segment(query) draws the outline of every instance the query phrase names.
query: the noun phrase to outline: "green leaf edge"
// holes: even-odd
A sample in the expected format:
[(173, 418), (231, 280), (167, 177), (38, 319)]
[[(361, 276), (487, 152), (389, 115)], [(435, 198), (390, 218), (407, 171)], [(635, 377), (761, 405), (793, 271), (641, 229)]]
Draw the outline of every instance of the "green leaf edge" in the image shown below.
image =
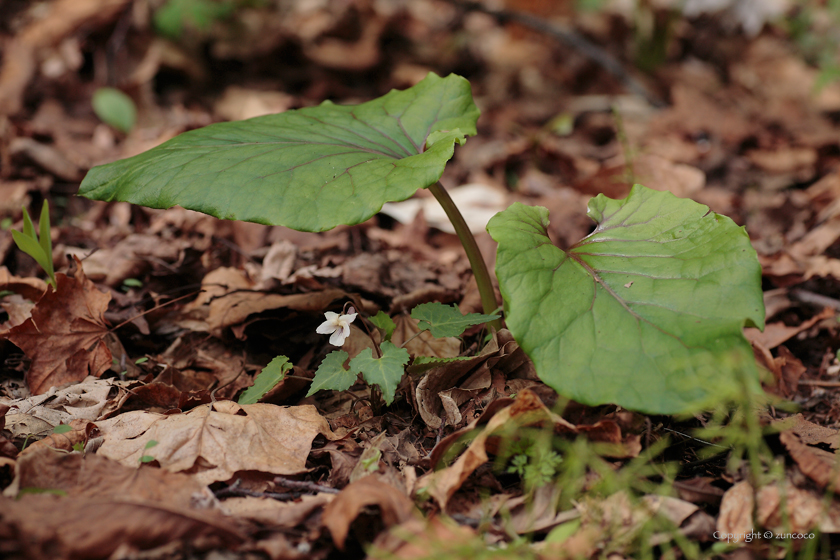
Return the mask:
[(255, 378), (252, 386), (247, 388), (240, 396), (237, 402), (241, 405), (246, 404), (254, 404), (284, 379), (286, 373), (294, 366), (289, 361), (288, 357), (280, 355), (274, 358), (265, 366)]
[[(465, 78), (452, 74), (443, 78), (430, 72), (424, 80), (405, 91), (392, 90), (382, 97), (354, 106), (340, 106), (326, 100), (317, 107), (299, 109), (242, 121), (216, 123), (200, 129), (186, 132), (150, 150), (132, 157), (95, 167), (89, 171), (79, 187), (78, 195), (97, 200), (112, 201), (123, 201), (148, 207), (165, 209), (177, 205), (223, 219), (249, 221), (266, 225), (279, 225), (302, 231), (318, 232), (325, 231), (342, 224), (351, 225), (362, 223), (377, 213), (386, 202), (398, 202), (411, 197), (418, 189), (427, 187), (438, 181), (442, 175), (447, 162), (453, 156), (455, 141), (462, 145), (468, 136), (475, 135), (479, 111), (472, 100), (470, 84)], [(182, 185), (166, 194), (145, 192), (143, 188), (123, 189), (120, 180), (129, 181), (128, 177), (140, 167), (154, 169), (156, 157), (163, 158), (169, 152), (179, 149), (185, 138), (201, 138), (209, 130), (216, 134), (230, 127), (242, 127), (244, 123), (265, 119), (277, 119), (284, 122), (296, 114), (319, 117), (318, 110), (324, 108), (350, 113), (366, 106), (385, 105), (396, 98), (415, 95), (421, 86), (431, 87), (438, 83), (448, 81), (448, 87), (455, 90), (462, 103), (466, 107), (462, 114), (431, 123), (418, 153), (394, 160), (393, 167), (425, 173), (425, 180), (402, 180), (395, 185), (388, 183), (388, 194), (366, 209), (366, 201), (357, 202), (356, 215), (313, 217), (301, 212), (289, 217), (270, 208), (281, 205), (252, 204), (245, 210), (232, 212), (207, 196), (197, 197)], [(183, 190), (187, 190), (193, 201), (176, 200)], [(459, 128), (446, 129), (447, 121), (459, 120)]]

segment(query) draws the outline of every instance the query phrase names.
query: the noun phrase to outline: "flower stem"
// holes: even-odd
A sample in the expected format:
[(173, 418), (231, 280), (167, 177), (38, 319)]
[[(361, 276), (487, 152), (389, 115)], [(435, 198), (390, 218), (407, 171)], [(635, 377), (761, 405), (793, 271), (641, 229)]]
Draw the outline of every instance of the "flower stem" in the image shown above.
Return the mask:
[[(471, 266), (478, 287), (484, 314), (492, 314), (498, 307), (491, 279), (485, 262), (476, 241), (459, 210), (450, 196), (441, 184), (438, 182), (427, 187), (441, 205), (453, 226), (464, 248)], [(499, 319), (489, 322), (489, 326), (498, 331), (501, 326)]]

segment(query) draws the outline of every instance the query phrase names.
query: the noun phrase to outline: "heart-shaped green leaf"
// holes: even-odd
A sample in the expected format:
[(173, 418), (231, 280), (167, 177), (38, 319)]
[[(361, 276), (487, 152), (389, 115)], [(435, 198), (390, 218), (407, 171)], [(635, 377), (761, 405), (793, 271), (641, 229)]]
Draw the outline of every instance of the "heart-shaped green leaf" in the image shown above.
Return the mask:
[(236, 122), (220, 123), (182, 134), (145, 153), (92, 169), (83, 181), (78, 194), (94, 199), (126, 201), (158, 209), (178, 205), (225, 219), (234, 219), (284, 226), (304, 231), (324, 231), (341, 224), (359, 224), (377, 213), (385, 202), (403, 200), (440, 179), (447, 161), (452, 157), (455, 142), (463, 144), (467, 135), (474, 135), (478, 114), (467, 79), (453, 75), (443, 78), (430, 73), (424, 80), (406, 91), (393, 91), (375, 100), (355, 106), (338, 106), (326, 101), (319, 106)]
[(348, 389), (355, 383), (359, 372), (350, 370), (345, 370), (343, 365), (349, 356), (346, 351), (337, 350), (328, 354), (324, 359), (316, 371), (310, 388), (306, 396), (310, 396), (321, 390), (330, 390), (343, 391)]
[(366, 382), (371, 385), (378, 385), (381, 391), (383, 399), (388, 406), (392, 403), (398, 386), (405, 371), (405, 367), (410, 357), (406, 349), (396, 347), (392, 342), (383, 342), (380, 347), (382, 354), (382, 358), (373, 358), (371, 348), (365, 348), (355, 357), (351, 360), (349, 366), (351, 371), (362, 373)]
[(737, 372), (745, 373), (755, 386), (756, 371), (751, 349), (742, 332), (743, 325), (764, 327), (760, 266), (744, 229), (700, 204), (636, 185), (625, 200), (613, 200), (600, 195), (590, 201), (588, 215), (598, 223), (597, 230), (565, 252), (553, 245), (547, 234), (548, 210), (517, 203), (491, 219), (487, 229), (498, 244), (496, 271), (504, 300), (507, 325), (522, 348), (531, 357), (542, 380), (563, 395), (589, 405), (612, 403), (643, 412), (667, 414), (685, 412), (739, 390)]

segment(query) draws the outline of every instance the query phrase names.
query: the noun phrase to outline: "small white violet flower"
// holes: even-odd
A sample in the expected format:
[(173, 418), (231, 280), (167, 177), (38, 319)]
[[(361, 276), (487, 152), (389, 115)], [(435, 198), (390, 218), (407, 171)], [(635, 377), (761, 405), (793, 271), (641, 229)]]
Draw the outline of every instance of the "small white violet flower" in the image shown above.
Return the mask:
[[(345, 315), (340, 315), (333, 312), (325, 312), (326, 321), (317, 328), (316, 332), (320, 334), (331, 334), (329, 342), (336, 346), (342, 346), (345, 340), (350, 334), (350, 325), (356, 317), (358, 313), (353, 313)], [(351, 307), (350, 311), (354, 311)]]

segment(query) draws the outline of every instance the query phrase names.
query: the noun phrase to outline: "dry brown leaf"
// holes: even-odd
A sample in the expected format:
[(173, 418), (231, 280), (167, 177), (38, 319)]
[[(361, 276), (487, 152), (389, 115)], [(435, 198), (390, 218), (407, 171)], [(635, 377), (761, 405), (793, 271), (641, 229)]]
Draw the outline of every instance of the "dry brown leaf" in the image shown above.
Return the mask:
[(182, 256), (183, 251), (189, 247), (190, 243), (185, 239), (165, 239), (158, 235), (140, 234), (131, 234), (118, 242), (114, 247), (107, 249), (101, 249), (89, 255), (90, 251), (86, 249), (74, 249), (68, 248), (68, 253), (84, 258), (85, 272), (90, 279), (114, 287), (118, 286), (128, 278), (140, 278), (150, 267), (152, 262), (176, 263)]
[(22, 296), (18, 294), (13, 294), (3, 297), (0, 306), (5, 311), (9, 319), (0, 325), (0, 334), (5, 334), (12, 328), (21, 324), (31, 317), (31, 311), (35, 308), (35, 303), (26, 299)]
[(802, 414), (797, 414), (784, 422), (792, 421), (795, 423), (786, 430), (792, 432), (798, 436), (803, 443), (810, 445), (826, 444), (833, 450), (840, 448), (840, 432), (836, 429), (823, 426), (805, 420)]
[[(279, 308), (286, 308), (302, 311), (323, 312), (334, 300), (351, 298), (344, 290), (332, 289), (311, 293), (287, 295), (254, 291), (254, 283), (241, 271), (236, 269), (221, 267), (207, 274), (202, 282), (202, 292), (192, 304), (185, 306), (184, 313), (185, 319), (192, 322), (196, 316), (207, 326), (203, 328), (221, 337), (223, 329), (242, 323), (249, 315)], [(201, 330), (199, 326), (192, 324), (193, 330)]]
[(6, 267), (0, 265), (0, 290), (6, 290), (14, 292), (33, 302), (39, 300), (45, 292), (47, 288), (47, 284), (39, 278), (30, 277), (28, 278), (18, 277), (11, 274)]
[(0, 534), (18, 536), (13, 542), (24, 558), (49, 558), (53, 560), (72, 559), (107, 558), (122, 545), (144, 550), (155, 548), (175, 541), (187, 541), (195, 549), (209, 549), (234, 546), (244, 541), (244, 537), (231, 526), (230, 520), (220, 515), (202, 511), (171, 507), (156, 503), (125, 502), (118, 497), (106, 498), (71, 498), (45, 494), (25, 495), (19, 501), (0, 496)]
[(796, 326), (786, 326), (783, 322), (770, 323), (766, 325), (764, 331), (762, 332), (755, 328), (746, 328), (744, 331), (747, 338), (750, 342), (757, 343), (769, 350), (774, 348), (785, 342), (800, 333), (809, 329), (822, 320), (834, 316), (836, 311), (830, 308), (825, 308), (820, 313), (808, 320)]
[(754, 488), (746, 481), (741, 481), (732, 486), (724, 495), (721, 502), (720, 511), (716, 527), (718, 532), (733, 536), (731, 541), (736, 542), (745, 535), (751, 533), (755, 527), (753, 520), (753, 510), (755, 503)]
[(76, 419), (72, 421), (68, 424), (72, 430), (61, 433), (51, 433), (44, 438), (29, 445), (21, 451), (19, 457), (23, 457), (36, 452), (42, 449), (61, 450), (68, 452), (74, 451), (74, 446), (81, 445), (83, 448), (91, 438), (95, 436), (97, 432), (96, 426), (89, 421)]
[[(11, 408), (7, 416), (7, 425), (12, 426), (20, 420), (17, 416), (42, 420), (52, 427), (62, 424), (67, 424), (76, 419), (95, 421), (105, 413), (119, 406), (128, 396), (127, 388), (131, 382), (123, 382), (111, 379), (106, 380), (89, 377), (81, 382), (62, 389), (52, 388), (47, 392), (40, 395), (8, 402)], [(26, 432), (15, 432), (18, 435)]]
[(22, 350), (31, 360), (31, 365), (25, 379), (30, 391), (36, 395), (46, 392), (50, 387), (81, 381), (90, 375), (98, 377), (111, 366), (111, 353), (103, 340), (110, 330), (103, 317), (111, 295), (100, 291), (87, 279), (78, 260), (77, 268), (73, 279), (61, 273), (56, 275), (57, 287), (55, 291), (48, 291), (37, 303), (30, 318), (25, 322), (9, 331), (5, 336)]
[(296, 500), (289, 502), (249, 496), (245, 497), (234, 497), (225, 499), (222, 506), (228, 515), (255, 521), (266, 527), (281, 527), (286, 530), (297, 526), (303, 523), (314, 513), (329, 504), (337, 496), (334, 494), (320, 493), (313, 496), (305, 495)]
[(82, 26), (107, 21), (117, 16), (129, 0), (59, 0), (48, 5), (46, 16), (28, 26), (4, 49), (3, 67), (0, 71), (0, 115), (17, 113), (22, 107), (23, 94), (36, 69), (37, 59), (36, 55), (39, 49), (55, 45)]
[(30, 558), (106, 558), (123, 542), (140, 549), (148, 549), (173, 540), (184, 539), (200, 544), (195, 538), (215, 537), (217, 545), (239, 543), (243, 538), (220, 513), (211, 509), (194, 509), (197, 504), (215, 504), (214, 498), (208, 490), (190, 477), (149, 467), (125, 467), (96, 454), (63, 453), (47, 449), (41, 449), (18, 459), (15, 482), (5, 494), (15, 496), (20, 489), (31, 488), (50, 489), (61, 492), (67, 496), (24, 494), (17, 499), (0, 498), (0, 533), (14, 529), (15, 541)]
[(780, 440), (801, 471), (821, 488), (825, 488), (831, 485), (835, 493), (840, 494), (840, 474), (837, 469), (837, 458), (836, 453), (803, 443), (799, 435), (794, 430), (787, 430), (780, 434)]
[(387, 529), (410, 520), (416, 510), (413, 501), (378, 475), (371, 475), (360, 479), (344, 488), (325, 508), (322, 518), (324, 526), (329, 530), (335, 544), (340, 550), (344, 550), (347, 537), (352, 523), (360, 513), (365, 506), (379, 506), (382, 521)]
[[(238, 405), (230, 400), (198, 406), (186, 413), (167, 415), (137, 411), (125, 413), (97, 424), (105, 440), (98, 453), (130, 466), (137, 465), (143, 455), (153, 456), (162, 467), (172, 472), (187, 472), (204, 484), (228, 480), (238, 471), (251, 470), (280, 475), (298, 474), (306, 471), (306, 462), (314, 437), (320, 433), (331, 439), (332, 433), (327, 422), (312, 405), (281, 407), (269, 404)], [(153, 448), (145, 449), (146, 444), (151, 440), (159, 442)]]
[(790, 480), (783, 484), (778, 483), (760, 488), (756, 495), (756, 521), (759, 526), (775, 530), (780, 533), (794, 533), (807, 534), (817, 528), (823, 533), (840, 533), (840, 505), (833, 501), (826, 511), (824, 497), (818, 492), (797, 488)]

